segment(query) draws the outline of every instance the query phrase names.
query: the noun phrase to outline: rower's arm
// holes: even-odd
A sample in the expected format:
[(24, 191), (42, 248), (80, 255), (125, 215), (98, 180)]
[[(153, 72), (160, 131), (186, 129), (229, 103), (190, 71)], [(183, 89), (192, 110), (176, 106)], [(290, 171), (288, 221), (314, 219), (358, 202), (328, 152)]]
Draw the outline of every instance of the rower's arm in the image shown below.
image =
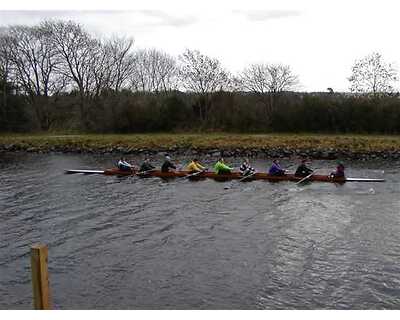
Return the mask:
[(233, 170), (233, 168), (229, 166), (224, 164), (224, 169), (227, 170)]

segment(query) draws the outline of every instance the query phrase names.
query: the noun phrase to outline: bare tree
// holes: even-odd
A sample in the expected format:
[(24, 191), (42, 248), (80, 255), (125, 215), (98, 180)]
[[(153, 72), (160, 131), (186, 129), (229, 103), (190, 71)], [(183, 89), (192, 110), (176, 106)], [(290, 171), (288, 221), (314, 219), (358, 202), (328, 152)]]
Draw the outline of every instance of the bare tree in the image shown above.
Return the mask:
[(97, 63), (95, 64), (93, 72), (95, 81), (94, 94), (94, 98), (99, 98), (102, 92), (106, 91), (108, 92), (107, 96), (112, 99), (109, 110), (111, 111), (111, 119), (113, 126), (116, 126), (118, 118), (117, 111), (122, 96), (118, 94), (123, 88), (127, 88), (129, 83), (129, 78), (134, 71), (135, 61), (133, 53), (130, 51), (133, 44), (133, 39), (120, 38), (114, 37), (112, 39), (108, 39), (105, 41), (99, 41), (99, 49), (97, 53)]
[(109, 61), (111, 65), (109, 82), (110, 88), (118, 92), (123, 88), (127, 87), (129, 78), (134, 71), (135, 62), (135, 58), (133, 52), (131, 51), (133, 44), (133, 38), (120, 38), (114, 37), (107, 42), (105, 46), (108, 53), (110, 57)]
[(177, 67), (175, 58), (166, 53), (156, 49), (146, 49), (137, 51), (135, 55), (135, 65), (131, 80), (132, 88), (135, 90), (155, 92), (165, 92), (176, 88)]
[(221, 90), (227, 87), (230, 78), (228, 73), (221, 65), (220, 61), (217, 59), (208, 57), (197, 50), (186, 50), (180, 57), (180, 69), (179, 74), (182, 85), (186, 90), (194, 92), (200, 95), (200, 99), (198, 102), (198, 107), (199, 115), (201, 120), (206, 120), (210, 109), (211, 109), (211, 95), (218, 90)]
[(9, 52), (9, 60), (11, 64), (11, 69), (17, 86), (21, 89), (28, 99), (29, 104), (33, 107), (39, 122), (41, 129), (48, 130), (53, 122), (51, 108), (49, 102), (49, 96), (56, 95), (65, 87), (65, 78), (57, 72), (57, 67), (60, 63), (57, 57), (57, 54), (43, 29), (37, 26), (32, 27), (24, 26), (13, 26), (8, 29), (8, 37), (6, 41)]
[(292, 90), (298, 85), (298, 77), (292, 71), (288, 65), (274, 64), (253, 64), (243, 70), (239, 76), (238, 80), (243, 90), (252, 92), (256, 94), (260, 97), (260, 101), (264, 104), (267, 119), (269, 122), (271, 114), (274, 110), (275, 106), (275, 101), (282, 92)]
[(10, 77), (11, 67), (10, 49), (9, 42), (8, 30), (7, 28), (4, 28), (0, 29), (0, 74), (1, 80), (5, 82), (9, 81)]
[(87, 86), (85, 94), (87, 97), (92, 99), (99, 98), (103, 91), (111, 89), (112, 84), (113, 70), (113, 59), (111, 51), (109, 45), (99, 40), (94, 40), (91, 44), (91, 50), (92, 56), (95, 60), (92, 61), (92, 65), (88, 69), (88, 77)]
[(289, 66), (278, 64), (275, 65), (271, 64), (254, 64), (249, 67), (244, 69), (239, 78), (240, 81), (244, 90), (260, 94), (267, 93), (275, 93), (292, 90), (298, 83), (298, 77), (294, 75)]
[(99, 94), (100, 83), (103, 84), (103, 76), (98, 68), (104, 68), (100, 64), (103, 58), (101, 51), (101, 46), (99, 41), (93, 38), (84, 30), (82, 26), (72, 21), (45, 21), (40, 26), (47, 31), (52, 45), (60, 57), (61, 61), (61, 65), (59, 72), (69, 78), (78, 91), (80, 100), (79, 104), (82, 124), (85, 129), (89, 127), (88, 109), (90, 105), (90, 99), (97, 94)]
[(158, 82), (160, 87), (159, 91), (163, 91), (165, 92), (171, 90), (177, 89), (177, 72), (178, 72), (176, 59), (170, 55), (164, 52), (158, 51), (154, 51), (154, 60), (155, 68), (157, 72), (159, 80)]
[(350, 88), (351, 92), (366, 94), (371, 94), (375, 97), (391, 93), (394, 91), (393, 84), (397, 79), (397, 72), (392, 65), (385, 62), (380, 53), (375, 52), (355, 62), (352, 68), (352, 74), (348, 79), (350, 82)]
[(2, 106), (1, 110), (2, 118), (5, 119), (6, 117), (7, 103), (8, 99), (7, 98), (8, 86), (11, 81), (11, 69), (10, 48), (8, 42), (7, 30), (8, 29), (4, 28), (0, 30), (0, 82), (2, 95), (1, 100), (2, 101), (1, 106)]

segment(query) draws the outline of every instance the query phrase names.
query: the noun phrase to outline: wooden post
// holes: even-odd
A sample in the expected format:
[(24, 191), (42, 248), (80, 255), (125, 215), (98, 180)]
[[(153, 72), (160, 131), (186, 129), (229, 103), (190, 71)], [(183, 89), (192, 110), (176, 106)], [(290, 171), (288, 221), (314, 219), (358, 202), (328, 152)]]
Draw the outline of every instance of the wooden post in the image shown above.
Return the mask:
[(33, 287), (34, 309), (39, 310), (46, 310), (51, 309), (50, 296), (49, 286), (48, 267), (47, 265), (48, 261), (48, 249), (46, 245), (38, 244), (31, 247), (31, 260), (32, 282)]

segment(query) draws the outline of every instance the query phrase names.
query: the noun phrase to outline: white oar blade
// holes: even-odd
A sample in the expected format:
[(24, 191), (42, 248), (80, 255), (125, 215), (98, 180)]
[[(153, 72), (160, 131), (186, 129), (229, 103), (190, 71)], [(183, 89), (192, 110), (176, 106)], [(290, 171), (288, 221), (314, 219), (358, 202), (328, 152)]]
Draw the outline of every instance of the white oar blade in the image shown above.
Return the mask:
[(65, 173), (68, 174), (75, 174), (79, 173), (84, 174), (104, 174), (104, 170), (83, 170), (77, 169), (79, 170), (65, 170)]

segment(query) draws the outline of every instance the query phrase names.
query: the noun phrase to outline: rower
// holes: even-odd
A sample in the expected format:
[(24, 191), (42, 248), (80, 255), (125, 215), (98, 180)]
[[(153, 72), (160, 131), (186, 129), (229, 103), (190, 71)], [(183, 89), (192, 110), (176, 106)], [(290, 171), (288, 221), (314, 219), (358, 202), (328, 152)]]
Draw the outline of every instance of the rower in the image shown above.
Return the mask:
[(187, 171), (191, 172), (189, 173), (201, 172), (207, 170), (205, 169), (207, 168), (200, 164), (197, 158), (194, 158), (187, 167)]
[(118, 169), (122, 171), (131, 171), (131, 172), (135, 171), (135, 170), (134, 166), (128, 163), (125, 159), (126, 158), (121, 157), (117, 164)]
[(302, 159), (301, 162), (301, 163), (298, 167), (295, 173), (295, 176), (302, 177), (303, 177), (307, 176), (313, 172), (313, 170), (307, 167), (306, 164), (306, 159)]
[(165, 160), (162, 166), (161, 167), (161, 172), (169, 172), (170, 169), (172, 169), (176, 170), (176, 166), (171, 162), (171, 160), (170, 156), (167, 155), (165, 158)]
[(245, 176), (251, 175), (255, 173), (255, 169), (254, 168), (250, 166), (249, 160), (246, 157), (243, 162), (239, 169), (244, 177)]
[(226, 165), (223, 158), (220, 158), (216, 164), (214, 165), (214, 169), (217, 174), (230, 174), (233, 169), (233, 168), (230, 167)]
[(276, 159), (274, 159), (272, 165), (269, 170), (269, 175), (274, 176), (281, 176), (285, 175), (285, 170), (281, 168), (278, 160)]
[(339, 162), (336, 168), (336, 171), (335, 171), (330, 174), (330, 178), (344, 178), (345, 176), (345, 168), (343, 164)]
[(141, 166), (140, 165), (140, 170), (138, 171), (142, 172), (151, 171), (155, 169), (155, 167), (150, 163), (150, 159), (146, 157), (143, 162)]

